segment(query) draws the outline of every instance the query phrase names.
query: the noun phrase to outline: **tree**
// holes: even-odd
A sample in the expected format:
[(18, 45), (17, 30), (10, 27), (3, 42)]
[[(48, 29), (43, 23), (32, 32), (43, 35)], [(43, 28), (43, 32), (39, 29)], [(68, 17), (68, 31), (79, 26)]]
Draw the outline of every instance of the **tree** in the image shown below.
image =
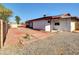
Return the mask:
[(19, 24), (21, 19), (19, 16), (15, 16), (15, 20), (17, 24)]
[(1, 4), (0, 5), (0, 17), (3, 21), (4, 20), (8, 22), (9, 21), (8, 18), (12, 15), (12, 11)]

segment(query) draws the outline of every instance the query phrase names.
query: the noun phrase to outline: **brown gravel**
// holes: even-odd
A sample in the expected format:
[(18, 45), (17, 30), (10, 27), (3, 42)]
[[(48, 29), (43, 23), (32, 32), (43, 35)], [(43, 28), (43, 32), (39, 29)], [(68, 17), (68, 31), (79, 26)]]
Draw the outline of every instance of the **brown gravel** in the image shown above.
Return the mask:
[(15, 54), (24, 55), (78, 55), (79, 53), (79, 33), (64, 32), (58, 32), (56, 33), (52, 33), (52, 35), (51, 36), (41, 40), (35, 41), (29, 44), (23, 45), (25, 46), (17, 44), (16, 44), (12, 46), (5, 47), (0, 50), (0, 54), (10, 54), (17, 55)]

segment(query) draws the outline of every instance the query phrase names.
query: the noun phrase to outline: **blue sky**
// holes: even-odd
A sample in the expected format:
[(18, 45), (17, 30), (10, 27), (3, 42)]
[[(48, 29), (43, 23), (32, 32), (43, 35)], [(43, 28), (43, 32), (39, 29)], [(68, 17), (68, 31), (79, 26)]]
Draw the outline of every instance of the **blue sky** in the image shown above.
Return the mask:
[(14, 21), (16, 19), (14, 18), (16, 15), (21, 17), (21, 21), (23, 22), (27, 20), (32, 20), (30, 19), (38, 18), (43, 16), (43, 14), (47, 14), (45, 15), (50, 16), (57, 15), (65, 13), (70, 13), (75, 16), (79, 16), (79, 4), (75, 3), (68, 3), (70, 4), (66, 3), (61, 4), (63, 3), (7, 3), (2, 5), (4, 5), (4, 6), (12, 10), (13, 11), (13, 15), (10, 20), (10, 21)]

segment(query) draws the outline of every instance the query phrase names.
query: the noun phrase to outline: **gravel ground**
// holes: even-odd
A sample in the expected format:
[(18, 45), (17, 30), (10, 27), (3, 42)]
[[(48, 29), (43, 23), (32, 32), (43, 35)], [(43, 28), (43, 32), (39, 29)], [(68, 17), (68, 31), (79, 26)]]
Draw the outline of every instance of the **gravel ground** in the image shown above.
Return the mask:
[(53, 35), (45, 39), (30, 43), (30, 44), (24, 46), (20, 46), (18, 45), (5, 48), (4, 48), (0, 50), (0, 54), (19, 54), (23, 55), (21, 54), (26, 55), (78, 55), (79, 53), (79, 33), (64, 32), (57, 32), (59, 33), (55, 33), (53, 34), (52, 32)]

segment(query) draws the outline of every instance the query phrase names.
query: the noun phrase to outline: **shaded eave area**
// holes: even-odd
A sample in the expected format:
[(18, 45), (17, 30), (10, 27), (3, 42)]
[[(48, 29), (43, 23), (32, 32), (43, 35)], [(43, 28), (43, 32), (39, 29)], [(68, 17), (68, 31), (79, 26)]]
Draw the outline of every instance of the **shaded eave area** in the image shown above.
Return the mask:
[(45, 16), (47, 17), (43, 17), (35, 19), (33, 19), (26, 22), (29, 22), (42, 20), (47, 20), (56, 19), (60, 19), (60, 17), (58, 16)]
[(43, 17), (35, 19), (33, 19), (25, 22), (30, 22), (42, 20), (47, 20), (60, 19), (65, 19), (69, 18), (74, 19), (79, 21), (79, 17), (73, 16), (46, 16), (48, 17)]

